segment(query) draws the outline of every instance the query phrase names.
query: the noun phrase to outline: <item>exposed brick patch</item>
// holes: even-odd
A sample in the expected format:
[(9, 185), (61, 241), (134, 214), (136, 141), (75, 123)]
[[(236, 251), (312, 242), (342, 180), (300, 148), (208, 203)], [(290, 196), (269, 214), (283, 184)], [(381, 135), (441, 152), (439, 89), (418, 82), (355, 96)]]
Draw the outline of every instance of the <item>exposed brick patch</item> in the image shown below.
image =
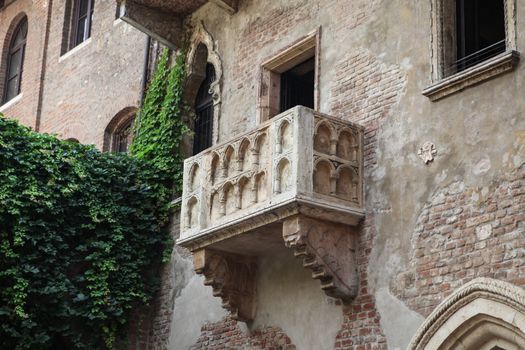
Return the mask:
[(347, 34), (352, 30), (367, 22), (370, 18), (370, 16), (379, 5), (379, 0), (368, 0), (364, 1), (348, 0), (332, 0), (326, 4), (326, 5), (334, 19), (333, 22), (337, 24), (335, 32)]
[(486, 277), (504, 280), (519, 286), (525, 286), (525, 166), (515, 172), (499, 180), (490, 189), (484, 200), (479, 204), (483, 195), (479, 188), (463, 188), (463, 183), (455, 183), (436, 192), (420, 213), (412, 238), (413, 254), (411, 258), (411, 269), (397, 276), (391, 288), (396, 295), (405, 301), (410, 308), (426, 316), (451, 292), (476, 277)]
[(398, 65), (387, 65), (381, 62), (374, 56), (365, 50), (357, 50), (339, 62), (335, 67), (336, 75), (330, 98), (331, 114), (360, 124), (366, 127), (364, 147), (364, 162), (367, 169), (373, 168), (377, 163), (375, 152), (377, 147), (378, 131), (382, 120), (390, 115), (394, 106), (398, 103), (406, 85), (406, 77)]
[(263, 329), (253, 331), (250, 335), (245, 334), (238, 325), (237, 321), (233, 320), (228, 316), (219, 322), (206, 324), (201, 328), (202, 334), (194, 345), (189, 350), (195, 350), (204, 349), (208, 350), (229, 349), (239, 349), (268, 350), (293, 350), (297, 348), (292, 343), (290, 338), (278, 327), (267, 327)]
[(363, 227), (360, 233), (357, 257), (360, 289), (358, 295), (351, 305), (345, 306), (344, 311), (344, 321), (341, 329), (336, 337), (335, 348), (337, 350), (347, 349), (356, 350), (386, 350), (387, 346), (386, 339), (382, 331), (380, 324), (380, 316), (376, 309), (374, 296), (369, 292), (368, 285), (368, 272), (369, 258), (373, 242), (376, 232), (373, 214), (367, 214)]
[[(281, 39), (289, 36), (291, 30), (300, 23), (311, 19), (315, 14), (313, 6), (306, 0), (296, 5), (275, 9), (266, 14), (263, 18), (259, 17), (247, 24), (239, 38), (237, 60), (235, 64), (235, 80), (238, 88), (242, 88), (245, 84), (256, 83), (258, 70), (253, 67), (258, 67), (263, 62), (258, 62), (260, 54), (265, 47)], [(273, 52), (267, 52), (269, 56)]]

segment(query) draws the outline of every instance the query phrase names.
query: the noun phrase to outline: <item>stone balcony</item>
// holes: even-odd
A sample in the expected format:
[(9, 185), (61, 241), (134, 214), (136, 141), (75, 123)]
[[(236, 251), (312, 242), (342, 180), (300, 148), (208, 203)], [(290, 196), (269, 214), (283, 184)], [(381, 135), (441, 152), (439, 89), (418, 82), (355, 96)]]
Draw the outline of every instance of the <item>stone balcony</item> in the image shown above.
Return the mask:
[(330, 296), (347, 301), (352, 299), (357, 291), (357, 277), (355, 259), (355, 228), (363, 217), (363, 175), (362, 156), (363, 130), (360, 126), (301, 107), (295, 107), (260, 125), (256, 129), (207, 150), (185, 161), (180, 236), (177, 243), (193, 252), (196, 271), (206, 276), (206, 283), (212, 286), (216, 295), (223, 298), (224, 305), (237, 319), (248, 320), (254, 317), (255, 278), (258, 257), (286, 246), (299, 258), (303, 258), (303, 266), (312, 270), (312, 277), (320, 280), (322, 289)]

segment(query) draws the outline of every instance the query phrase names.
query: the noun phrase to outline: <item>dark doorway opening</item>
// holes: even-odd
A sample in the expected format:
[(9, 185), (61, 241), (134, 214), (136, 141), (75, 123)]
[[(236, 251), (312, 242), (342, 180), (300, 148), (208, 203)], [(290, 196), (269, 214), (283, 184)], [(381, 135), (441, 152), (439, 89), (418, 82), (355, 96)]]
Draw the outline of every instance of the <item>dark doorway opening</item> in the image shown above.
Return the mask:
[(315, 57), (312, 57), (281, 74), (280, 112), (283, 112), (295, 106), (300, 105), (314, 109), (314, 96), (315, 74)]
[(456, 0), (457, 46), (457, 52), (456, 71), (461, 71), (506, 51), (505, 16), (505, 11), (504, 0)]
[(206, 75), (204, 80), (199, 88), (195, 101), (195, 108), (196, 116), (194, 124), (193, 155), (196, 154), (208, 148), (212, 145), (213, 121), (214, 111), (213, 98), (210, 92), (211, 85), (215, 80), (215, 70), (212, 64), (207, 63), (206, 68)]

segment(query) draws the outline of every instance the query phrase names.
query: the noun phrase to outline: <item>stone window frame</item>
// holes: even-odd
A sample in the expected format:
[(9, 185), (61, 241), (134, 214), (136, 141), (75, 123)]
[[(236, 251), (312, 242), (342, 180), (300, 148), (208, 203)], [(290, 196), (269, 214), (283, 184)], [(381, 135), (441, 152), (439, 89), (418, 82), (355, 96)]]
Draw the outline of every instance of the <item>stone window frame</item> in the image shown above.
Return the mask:
[[(512, 349), (516, 349), (518, 344), (525, 344), (525, 317), (522, 316), (525, 311), (525, 290), (508, 282), (489, 278), (480, 277), (470, 281), (460, 287), (447, 297), (438, 305), (421, 325), (406, 350), (445, 349), (456, 349), (459, 342), (466, 348), (498, 349), (498, 347)], [(480, 333), (485, 335), (484, 339), (480, 337)]]
[[(5, 36), (4, 37), (0, 59), (0, 77), (4, 77), (7, 75), (8, 63), (8, 59), (11, 43), (13, 39), (15, 32), (20, 24), (25, 19), (29, 22), (29, 18), (25, 12), (20, 12), (13, 18)], [(3, 103), (6, 85), (6, 79), (2, 78), (0, 80), (0, 106), (2, 111), (4, 111), (14, 104), (16, 104), (20, 99), (22, 95), (22, 88), (19, 94), (10, 100)], [(29, 34), (29, 24), (28, 26), (28, 33), (26, 39), (26, 47)], [(23, 68), (21, 73), (23, 75)]]
[(265, 59), (261, 65), (259, 74), (258, 83), (257, 124), (263, 123), (278, 114), (280, 109), (280, 77), (282, 73), (309, 58), (314, 57), (315, 61), (314, 102), (314, 110), (319, 112), (320, 104), (320, 52), (321, 26), (313, 31), (293, 42), (283, 49)]
[[(184, 95), (187, 101), (191, 103), (195, 100), (198, 90), (205, 77), (206, 64), (213, 65), (215, 72), (215, 80), (211, 85), (210, 90), (213, 100), (212, 146), (217, 144), (219, 141), (222, 98), (223, 72), (222, 62), (217, 45), (212, 36), (205, 27), (203, 21), (197, 23), (190, 40), (189, 48), (187, 56), (186, 68), (187, 76), (184, 91)], [(192, 150), (193, 140), (184, 140), (183, 153), (189, 155), (193, 154)], [(188, 118), (189, 123), (193, 126), (193, 122), (192, 118)]]
[[(446, 77), (444, 71), (446, 64), (455, 54), (455, 16), (447, 16), (446, 12), (456, 12), (452, 8), (454, 0), (431, 0), (431, 74), (430, 78), (431, 84), (422, 91), (423, 95), (428, 97), (432, 101), (436, 101), (469, 87), (510, 71), (516, 67), (519, 60), (519, 54), (517, 50), (516, 23), (516, 0), (504, 0), (506, 47), (505, 52), (481, 62), (474, 66)], [(446, 37), (453, 38), (447, 41)]]

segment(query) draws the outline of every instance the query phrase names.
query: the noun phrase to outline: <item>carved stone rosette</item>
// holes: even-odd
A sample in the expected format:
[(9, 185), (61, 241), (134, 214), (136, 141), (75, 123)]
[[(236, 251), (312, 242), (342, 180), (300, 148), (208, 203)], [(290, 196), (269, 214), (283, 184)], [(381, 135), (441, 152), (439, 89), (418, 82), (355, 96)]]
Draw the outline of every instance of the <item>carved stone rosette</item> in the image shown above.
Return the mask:
[(223, 302), (222, 306), (227, 310), (231, 312), (232, 317), (237, 320), (244, 321), (253, 320), (255, 313), (256, 277), (257, 265), (256, 258), (221, 252), (203, 249), (193, 253), (195, 271), (200, 274), (204, 275), (205, 279), (204, 284), (212, 287), (214, 296), (221, 298)]

